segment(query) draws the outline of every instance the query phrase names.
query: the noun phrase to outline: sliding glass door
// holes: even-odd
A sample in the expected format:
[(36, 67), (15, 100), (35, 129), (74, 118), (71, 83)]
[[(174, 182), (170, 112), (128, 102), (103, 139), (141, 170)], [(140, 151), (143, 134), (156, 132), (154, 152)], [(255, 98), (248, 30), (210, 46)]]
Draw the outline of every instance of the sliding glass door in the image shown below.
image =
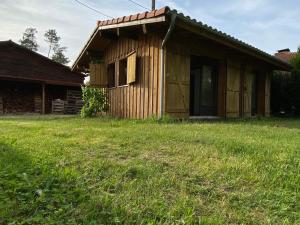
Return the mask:
[(216, 62), (205, 58), (197, 57), (192, 57), (191, 63), (190, 96), (190, 102), (191, 110), (190, 112), (191, 116), (217, 116), (217, 81), (218, 67)]

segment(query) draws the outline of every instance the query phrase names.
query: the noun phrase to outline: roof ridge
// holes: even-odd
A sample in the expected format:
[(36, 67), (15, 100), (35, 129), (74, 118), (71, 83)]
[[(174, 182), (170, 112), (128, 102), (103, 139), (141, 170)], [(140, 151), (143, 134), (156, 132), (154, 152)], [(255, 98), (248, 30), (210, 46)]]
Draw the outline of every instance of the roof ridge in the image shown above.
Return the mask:
[(127, 22), (144, 19), (157, 17), (163, 15), (164, 15), (170, 11), (170, 8), (167, 6), (163, 7), (162, 8), (144, 12), (131, 15), (114, 18), (107, 20), (98, 20), (97, 22), (97, 26), (102, 26), (116, 24), (120, 23)]

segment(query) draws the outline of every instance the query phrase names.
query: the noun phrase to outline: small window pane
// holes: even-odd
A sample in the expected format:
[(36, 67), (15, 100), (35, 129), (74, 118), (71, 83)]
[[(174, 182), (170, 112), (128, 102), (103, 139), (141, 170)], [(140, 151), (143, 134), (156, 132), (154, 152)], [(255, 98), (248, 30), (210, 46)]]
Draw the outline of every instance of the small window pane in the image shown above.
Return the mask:
[(127, 83), (127, 58), (122, 60), (121, 60), (119, 64), (119, 86), (126, 85)]
[(113, 63), (111, 64), (109, 64), (108, 67), (108, 87), (111, 88), (115, 87), (116, 86), (115, 83), (115, 64)]

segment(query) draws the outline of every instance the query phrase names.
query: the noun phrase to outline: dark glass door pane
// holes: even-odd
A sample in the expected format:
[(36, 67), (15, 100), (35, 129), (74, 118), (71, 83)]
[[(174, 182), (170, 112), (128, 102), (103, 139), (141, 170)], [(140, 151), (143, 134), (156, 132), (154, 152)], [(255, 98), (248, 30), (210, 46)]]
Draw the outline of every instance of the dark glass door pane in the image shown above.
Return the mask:
[(255, 74), (253, 75), (252, 84), (252, 88), (251, 105), (251, 115), (253, 116), (257, 115), (257, 96), (258, 98), (257, 93), (258, 92), (257, 85), (257, 75)]
[(204, 61), (206, 60), (201, 60), (201, 58), (197, 58), (193, 60), (193, 66), (191, 69), (191, 81), (190, 79), (191, 84), (190, 89), (191, 87), (190, 96), (191, 110), (190, 112), (192, 116), (216, 116), (217, 112), (217, 63), (208, 63)]

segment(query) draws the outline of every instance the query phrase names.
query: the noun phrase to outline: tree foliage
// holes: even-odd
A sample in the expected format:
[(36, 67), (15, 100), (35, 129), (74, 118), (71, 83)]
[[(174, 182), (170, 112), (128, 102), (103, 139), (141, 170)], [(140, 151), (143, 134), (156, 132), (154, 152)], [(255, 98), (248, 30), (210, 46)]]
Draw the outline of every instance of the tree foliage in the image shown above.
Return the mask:
[(55, 29), (50, 29), (44, 34), (45, 40), (49, 45), (48, 56), (49, 57), (52, 50), (59, 48), (59, 42), (61, 38), (57, 35), (57, 33)]
[(295, 70), (297, 70), (300, 75), (300, 47), (299, 47), (296, 55), (291, 61), (292, 65), (294, 66)]
[(45, 34), (45, 40), (49, 45), (48, 55), (49, 59), (50, 57), (51, 50), (53, 53), (51, 59), (55, 61), (64, 65), (68, 64), (70, 62), (68, 58), (65, 55), (66, 47), (61, 47), (60, 44), (61, 37), (59, 37), (55, 29), (49, 29)]
[(287, 115), (296, 116), (300, 116), (300, 47), (295, 57), (290, 61), (293, 66), (291, 73), (285, 73), (279, 72), (275, 73), (272, 79), (271, 90), (271, 106), (273, 113), (277, 113), (282, 112), (286, 113)]
[(81, 111), (81, 117), (91, 117), (107, 111), (108, 109), (107, 95), (105, 90), (103, 89), (95, 88), (87, 86), (83, 87), (82, 88), (82, 95), (84, 103), (84, 105)]
[(25, 32), (23, 34), (22, 39), (19, 40), (20, 45), (24, 47), (33, 51), (37, 51), (38, 49), (38, 45), (36, 39), (36, 34), (38, 33), (36, 29), (37, 28), (28, 27), (30, 28), (26, 28)]
[(67, 48), (65, 47), (59, 47), (54, 49), (54, 53), (51, 58), (56, 62), (60, 63), (64, 65), (68, 64), (71, 61), (64, 55), (64, 51), (65, 52)]

